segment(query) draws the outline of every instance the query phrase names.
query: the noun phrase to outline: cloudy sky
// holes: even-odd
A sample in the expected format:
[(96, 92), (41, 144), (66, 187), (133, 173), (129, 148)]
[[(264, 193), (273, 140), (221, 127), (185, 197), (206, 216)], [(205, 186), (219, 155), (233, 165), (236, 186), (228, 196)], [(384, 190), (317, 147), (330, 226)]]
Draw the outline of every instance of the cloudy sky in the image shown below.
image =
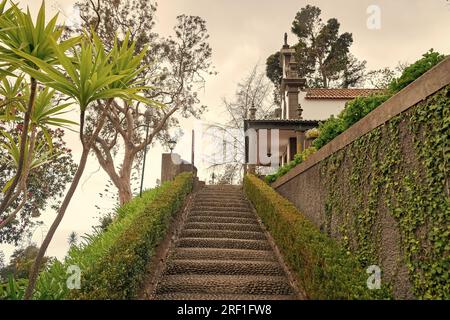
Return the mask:
[[(416, 60), (425, 52), (431, 48), (446, 54), (450, 53), (450, 0), (322, 0), (312, 1), (290, 0), (165, 0), (158, 3), (156, 30), (164, 35), (171, 35), (177, 14), (198, 15), (206, 19), (213, 53), (213, 59), (218, 75), (207, 78), (206, 88), (200, 94), (202, 103), (209, 106), (209, 112), (204, 116), (204, 121), (216, 121), (224, 116), (224, 112), (221, 106), (221, 98), (232, 96), (237, 83), (258, 63), (263, 64), (267, 56), (279, 49), (282, 45), (284, 32), (289, 32), (291, 24), (296, 12), (307, 4), (315, 5), (321, 7), (324, 20), (335, 16), (341, 23), (341, 30), (353, 33), (354, 43), (350, 51), (360, 59), (367, 60), (368, 68), (395, 67), (399, 61), (412, 62)], [(103, 208), (111, 208), (111, 203), (100, 199), (98, 193), (103, 191), (107, 178), (92, 158), (64, 219), (49, 248), (48, 254), (52, 256), (63, 257), (68, 247), (66, 238), (72, 230), (80, 234), (88, 232), (97, 221), (99, 213), (93, 205), (98, 205)], [(150, 151), (145, 178), (146, 186), (153, 186), (160, 173), (160, 155), (163, 150), (157, 146)], [(59, 11), (62, 18), (72, 19), (74, 0), (46, 0), (47, 12), (49, 16)], [(189, 159), (189, 132), (194, 126), (194, 120), (184, 120), (181, 126), (186, 133), (174, 151)], [(370, 29), (367, 25), (369, 6), (378, 5), (381, 14), (380, 29)], [(24, 7), (29, 6), (32, 13), (36, 14), (40, 4), (40, 0), (17, 0)], [(77, 161), (80, 154), (80, 147), (75, 135), (69, 135), (68, 140), (74, 151), (74, 156)], [(34, 232), (33, 241), (39, 244), (47, 229), (45, 226)], [(46, 226), (50, 225), (56, 213), (50, 211), (42, 215)], [(201, 178), (207, 179), (209, 174), (201, 163), (197, 163), (200, 169)], [(0, 249), (9, 255), (13, 247), (0, 245)]]

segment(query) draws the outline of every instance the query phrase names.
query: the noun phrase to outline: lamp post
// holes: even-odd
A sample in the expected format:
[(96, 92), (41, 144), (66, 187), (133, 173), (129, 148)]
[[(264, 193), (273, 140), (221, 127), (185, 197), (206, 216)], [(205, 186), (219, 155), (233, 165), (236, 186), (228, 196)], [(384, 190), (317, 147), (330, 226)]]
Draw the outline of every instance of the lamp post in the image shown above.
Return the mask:
[(147, 108), (144, 115), (145, 116), (146, 128), (146, 135), (145, 142), (144, 153), (143, 162), (141, 179), (140, 192), (140, 197), (142, 197), (145, 168), (146, 157), (147, 151), (147, 147), (149, 131), (150, 124), (153, 113), (153, 111), (151, 108)]
[(172, 140), (171, 138), (168, 142), (168, 146), (170, 150), (170, 153), (172, 153), (176, 145), (177, 141), (172, 138)]

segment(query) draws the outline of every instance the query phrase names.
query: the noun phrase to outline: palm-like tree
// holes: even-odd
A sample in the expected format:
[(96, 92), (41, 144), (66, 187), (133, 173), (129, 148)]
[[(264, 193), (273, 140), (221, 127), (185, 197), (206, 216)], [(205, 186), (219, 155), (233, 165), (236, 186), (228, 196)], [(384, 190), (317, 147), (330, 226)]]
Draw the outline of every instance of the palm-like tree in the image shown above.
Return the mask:
[[(59, 45), (55, 39), (51, 41), (55, 53), (58, 58), (58, 63), (62, 71), (51, 63), (22, 52), (18, 54), (22, 57), (31, 61), (39, 70), (29, 65), (24, 67), (23, 70), (42, 83), (68, 96), (78, 103), (80, 110), (80, 122), (79, 132), (83, 150), (77, 171), (55, 219), (49, 231), (42, 244), (31, 274), (25, 295), (25, 299), (30, 299), (33, 292), (41, 262), (46, 250), (64, 215), (84, 171), (89, 153), (94, 142), (104, 124), (114, 98), (118, 97), (128, 100), (138, 100), (150, 105), (155, 103), (137, 94), (143, 90), (148, 89), (135, 80), (138, 74), (142, 71), (141, 64), (144, 53), (134, 56), (134, 44), (125, 43), (120, 47), (116, 38), (115, 45), (108, 54), (95, 32), (85, 33), (78, 46), (72, 48), (72, 54), (68, 56), (67, 50)], [(94, 106), (100, 110), (99, 118), (91, 133), (87, 134), (84, 131), (85, 114), (87, 109)]]
[(68, 239), (67, 240), (70, 247), (71, 247), (77, 244), (78, 240), (78, 234), (76, 232), (72, 231), (69, 235)]
[[(0, 4), (0, 57), (2, 70), (1, 74), (6, 75), (14, 76), (13, 71), (17, 69), (21, 69), (25, 68), (37, 70), (39, 67), (34, 64), (32, 60), (24, 58), (23, 53), (51, 64), (57, 61), (52, 41), (58, 41), (63, 31), (63, 27), (56, 27), (57, 15), (52, 18), (46, 25), (45, 22), (45, 3), (43, 2), (40, 9), (35, 24), (28, 9), (25, 14), (16, 4), (12, 3), (10, 8), (5, 10), (7, 1), (3, 0)], [(19, 151), (19, 156), (16, 175), (10, 183), (0, 204), (0, 214), (2, 214), (9, 205), (23, 193), (23, 188), (15, 189), (21, 180), (26, 180), (26, 176), (29, 171), (26, 165), (29, 161), (26, 161), (25, 154), (29, 148), (27, 145), (30, 141), (28, 137), (30, 126), (30, 118), (32, 114), (35, 103), (37, 91), (37, 80), (30, 74), (30, 91), (24, 115)], [(79, 39), (73, 38), (60, 43), (61, 48), (68, 48), (74, 45)]]
[[(28, 177), (32, 170), (48, 163), (54, 158), (58, 156), (58, 153), (53, 153), (51, 133), (48, 130), (48, 126), (66, 127), (77, 124), (75, 122), (62, 118), (61, 115), (67, 112), (66, 110), (70, 103), (55, 105), (54, 100), (55, 91), (46, 88), (38, 92), (30, 118), (30, 135), (26, 144), (23, 159), (25, 164), (24, 169), (15, 194), (12, 198), (13, 202), (21, 192), (23, 196), (21, 201), (7, 217), (0, 222), (0, 229), (12, 222), (23, 207), (27, 200), (27, 185)], [(6, 151), (8, 158), (1, 161), (5, 163), (9, 162), (11, 167), (18, 168), (21, 160), (19, 146), (23, 144), (20, 136), (16, 138), (7, 132), (0, 132), (4, 137), (2, 145)], [(26, 106), (19, 101), (18, 103), (11, 103), (10, 106), (14, 107), (14, 111), (6, 112), (0, 116), (0, 120), (23, 122), (24, 120), (21, 114), (26, 112)], [(22, 86), (22, 90), (18, 90), (17, 82), (20, 81), (20, 76), (15, 85), (11, 85), (8, 81), (3, 81), (4, 85), (0, 87), (0, 92), (7, 98), (20, 94), (24, 94), (24, 101), (30, 94), (27, 86)], [(2, 191), (6, 191), (15, 178), (13, 177), (7, 182)], [(38, 139), (38, 127), (42, 132), (43, 139)]]

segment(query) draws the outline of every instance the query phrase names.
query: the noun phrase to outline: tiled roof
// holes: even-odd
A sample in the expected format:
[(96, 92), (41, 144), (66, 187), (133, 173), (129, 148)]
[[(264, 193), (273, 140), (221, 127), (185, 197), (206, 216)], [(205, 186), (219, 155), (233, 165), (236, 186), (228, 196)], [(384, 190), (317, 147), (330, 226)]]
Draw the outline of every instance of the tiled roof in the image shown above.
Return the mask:
[(367, 96), (378, 93), (382, 93), (384, 90), (376, 89), (339, 89), (341, 88), (333, 89), (327, 89), (315, 88), (313, 89), (306, 89), (306, 99), (353, 99), (357, 97), (363, 96)]
[(308, 124), (315, 124), (319, 122), (319, 120), (315, 120), (297, 119), (285, 119), (276, 118), (272, 119), (258, 119), (254, 120), (246, 119), (246, 121), (254, 123), (289, 123)]

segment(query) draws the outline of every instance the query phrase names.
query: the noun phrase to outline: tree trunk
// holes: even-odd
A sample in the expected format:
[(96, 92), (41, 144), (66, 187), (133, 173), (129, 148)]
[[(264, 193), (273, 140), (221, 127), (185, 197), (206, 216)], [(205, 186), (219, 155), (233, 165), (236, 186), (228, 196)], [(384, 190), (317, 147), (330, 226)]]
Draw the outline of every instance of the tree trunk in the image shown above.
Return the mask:
[(83, 146), (83, 150), (76, 173), (75, 174), (69, 189), (58, 211), (57, 215), (50, 228), (40, 248), (29, 276), (29, 281), (24, 296), (24, 300), (28, 300), (31, 299), (39, 273), (39, 270), (43, 261), (44, 256), (49, 245), (56, 231), (64, 216), (68, 206), (72, 198), (82, 176), (85, 168), (90, 151), (94, 142), (104, 125), (108, 109), (113, 99), (109, 99), (94, 131), (87, 141), (84, 140), (84, 128), (83, 124), (84, 120), (84, 112), (81, 113), (80, 130), (80, 139)]
[(24, 300), (29, 300), (32, 296), (39, 272), (40, 267), (42, 263), (45, 253), (51, 241), (53, 236), (57, 229), (64, 216), (66, 210), (71, 200), (81, 178), (85, 168), (87, 161), (89, 153), (90, 148), (83, 148), (83, 152), (76, 172), (73, 180), (55, 219), (52, 224), (39, 250), (38, 254), (34, 263), (30, 274), (29, 279), (28, 285), (24, 296)]
[(120, 206), (128, 202), (132, 199), (131, 182), (131, 176), (133, 164), (135, 156), (135, 152), (129, 148), (126, 147), (122, 165), (120, 171), (120, 186), (117, 186), (119, 193)]
[(26, 144), (28, 139), (28, 134), (31, 114), (32, 114), (35, 102), (37, 87), (37, 82), (32, 76), (30, 80), (31, 85), (30, 92), (30, 96), (26, 112), (25, 112), (23, 125), (21, 139), (20, 151), (17, 171), (14, 179), (10, 187), (6, 192), (4, 197), (0, 205), (0, 215), (6, 210), (8, 206), (11, 202), (10, 200), (14, 193), (16, 187), (18, 183), (21, 178), (24, 165)]
[(121, 183), (119, 186), (115, 186), (118, 188), (120, 205), (122, 206), (123, 205), (128, 202), (132, 199), (132, 193), (131, 188), (130, 181), (125, 179), (121, 179)]

